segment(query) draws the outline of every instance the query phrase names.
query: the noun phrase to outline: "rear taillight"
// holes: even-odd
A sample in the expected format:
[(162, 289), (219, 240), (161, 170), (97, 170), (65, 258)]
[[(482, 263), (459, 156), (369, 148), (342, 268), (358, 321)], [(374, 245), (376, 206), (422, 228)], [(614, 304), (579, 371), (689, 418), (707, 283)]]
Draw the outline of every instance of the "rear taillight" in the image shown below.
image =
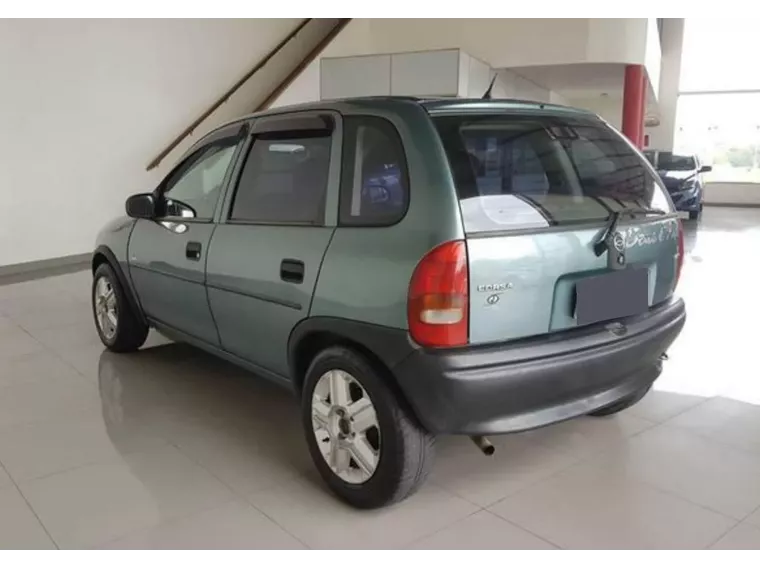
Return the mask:
[(674, 287), (678, 285), (684, 261), (685, 252), (684, 243), (684, 237), (683, 224), (679, 219), (678, 224), (678, 246), (676, 270), (676, 278)]
[(466, 344), (468, 340), (468, 313), (469, 309), (468, 286), (468, 269), (466, 245), (463, 241), (453, 241), (442, 244), (430, 251), (418, 264), (411, 279), (408, 300), (408, 323), (411, 336), (418, 344), (428, 347), (452, 347)]

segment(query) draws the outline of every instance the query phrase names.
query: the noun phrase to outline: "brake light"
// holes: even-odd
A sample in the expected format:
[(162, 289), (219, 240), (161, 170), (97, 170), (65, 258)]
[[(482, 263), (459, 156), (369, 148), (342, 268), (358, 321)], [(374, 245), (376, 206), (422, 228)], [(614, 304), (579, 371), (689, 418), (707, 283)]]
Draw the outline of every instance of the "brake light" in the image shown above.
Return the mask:
[(416, 267), (411, 280), (408, 298), (408, 323), (411, 336), (419, 344), (428, 347), (452, 347), (466, 344), (468, 340), (469, 313), (468, 267), (466, 246), (463, 241), (451, 241), (438, 246), (425, 255)]
[(676, 278), (674, 288), (678, 284), (683, 266), (685, 253), (684, 241), (684, 237), (683, 224), (679, 219), (678, 224), (678, 248), (677, 257), (676, 274)]

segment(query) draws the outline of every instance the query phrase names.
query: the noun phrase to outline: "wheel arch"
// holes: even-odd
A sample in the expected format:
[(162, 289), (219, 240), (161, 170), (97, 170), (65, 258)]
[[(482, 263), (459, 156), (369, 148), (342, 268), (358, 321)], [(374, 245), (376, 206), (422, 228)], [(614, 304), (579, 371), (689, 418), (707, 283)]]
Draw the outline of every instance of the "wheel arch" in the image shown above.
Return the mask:
[(105, 245), (99, 245), (92, 254), (91, 265), (91, 269), (93, 276), (101, 264), (107, 263), (113, 271), (119, 281), (119, 283), (125, 294), (130, 307), (138, 317), (142, 323), (148, 325), (147, 320), (130, 281), (125, 274), (113, 251)]
[(410, 343), (406, 330), (397, 329), (339, 318), (325, 317), (314, 317), (300, 321), (292, 331), (288, 343), (288, 363), (295, 390), (300, 393), (306, 373), (311, 362), (318, 353), (328, 347), (338, 345), (354, 349), (383, 370), (393, 384), (398, 393), (402, 393), (393, 376), (393, 368), (414, 350), (414, 346)]

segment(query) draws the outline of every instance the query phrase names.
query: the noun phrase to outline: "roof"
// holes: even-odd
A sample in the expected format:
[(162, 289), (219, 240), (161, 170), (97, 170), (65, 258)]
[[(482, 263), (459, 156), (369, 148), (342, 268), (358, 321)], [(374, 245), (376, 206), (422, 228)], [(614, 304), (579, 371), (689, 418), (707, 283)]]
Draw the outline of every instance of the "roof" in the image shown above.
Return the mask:
[(427, 109), (432, 111), (449, 110), (499, 110), (518, 109), (525, 110), (532, 109), (546, 111), (554, 111), (567, 113), (596, 114), (587, 110), (550, 103), (517, 99), (446, 98), (433, 98), (429, 99), (420, 99), (419, 102)]
[(388, 106), (402, 104), (418, 105), (434, 113), (458, 110), (465, 111), (528, 110), (532, 109), (537, 111), (582, 114), (596, 116), (592, 111), (554, 104), (517, 99), (492, 99), (444, 97), (385, 96), (379, 95), (316, 101), (279, 107), (245, 115), (226, 122), (213, 130), (253, 118), (299, 111), (320, 110), (340, 110), (340, 107), (356, 104), (374, 103), (378, 106)]

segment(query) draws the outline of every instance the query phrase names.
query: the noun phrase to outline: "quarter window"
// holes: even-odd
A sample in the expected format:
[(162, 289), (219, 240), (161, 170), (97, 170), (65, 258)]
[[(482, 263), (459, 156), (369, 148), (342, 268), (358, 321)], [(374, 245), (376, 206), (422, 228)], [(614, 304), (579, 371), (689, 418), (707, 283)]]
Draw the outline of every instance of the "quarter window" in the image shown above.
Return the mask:
[(341, 181), (340, 211), (339, 220), (341, 224), (355, 226), (373, 226), (390, 225), (397, 222), (405, 215), (409, 199), (409, 187), (406, 161), (401, 140), (394, 126), (386, 120), (376, 117), (348, 117), (345, 121), (345, 137), (343, 167)]

